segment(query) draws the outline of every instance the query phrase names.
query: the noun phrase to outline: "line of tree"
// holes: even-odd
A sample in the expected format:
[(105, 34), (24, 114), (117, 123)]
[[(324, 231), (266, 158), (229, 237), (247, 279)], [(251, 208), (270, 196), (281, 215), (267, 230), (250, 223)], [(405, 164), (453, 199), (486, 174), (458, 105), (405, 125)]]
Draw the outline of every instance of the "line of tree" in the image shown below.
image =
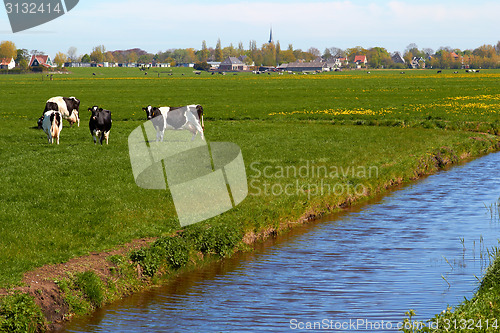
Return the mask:
[[(312, 61), (320, 57), (326, 60), (333, 58), (345, 58), (352, 64), (356, 55), (367, 55), (368, 68), (401, 68), (408, 67), (413, 59), (417, 58), (421, 60), (420, 66), (436, 68), (460, 68), (466, 66), (472, 68), (500, 68), (500, 41), (495, 45), (483, 45), (475, 49), (460, 50), (449, 47), (441, 47), (437, 51), (427, 48), (419, 49), (415, 43), (409, 44), (403, 53), (404, 64), (394, 62), (393, 57), (396, 52), (392, 53), (381, 47), (364, 48), (359, 46), (345, 49), (335, 47), (327, 48), (322, 52), (313, 46), (306, 51), (299, 49), (294, 49), (292, 44), (282, 49), (279, 41), (262, 44), (259, 49), (255, 40), (251, 40), (246, 49), (241, 41), (236, 48), (233, 44), (223, 47), (220, 39), (218, 39), (215, 48), (207, 46), (207, 41), (203, 41), (199, 50), (193, 48), (179, 49), (170, 49), (153, 54), (137, 48), (128, 50), (108, 51), (104, 45), (95, 46), (89, 54), (77, 55), (77, 47), (70, 47), (66, 53), (58, 52), (53, 59), (56, 64), (61, 65), (66, 62), (72, 61), (91, 62), (116, 62), (120, 63), (129, 62), (149, 64), (154, 61), (174, 65), (184, 63), (220, 62), (229, 57), (241, 57), (246, 64), (258, 66), (271, 66), (298, 61)], [(19, 66), (27, 66), (30, 55), (44, 53), (37, 50), (17, 49), (14, 43), (9, 41), (2, 41), (0, 45), (0, 58), (14, 57)]]

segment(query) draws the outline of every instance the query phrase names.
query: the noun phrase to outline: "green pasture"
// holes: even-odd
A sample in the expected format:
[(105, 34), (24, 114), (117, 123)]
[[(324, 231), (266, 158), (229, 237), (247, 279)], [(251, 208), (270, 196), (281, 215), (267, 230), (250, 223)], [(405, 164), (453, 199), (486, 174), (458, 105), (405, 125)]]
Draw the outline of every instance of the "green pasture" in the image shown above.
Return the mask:
[[(307, 213), (321, 212), (346, 201), (383, 191), (384, 187), (394, 181), (415, 179), (420, 173), (432, 171), (435, 155), (455, 160), (463, 154), (477, 155), (490, 149), (500, 128), (500, 71), (487, 70), (479, 73), (422, 71), (373, 71), (369, 74), (363, 71), (339, 72), (312, 75), (231, 73), (224, 75), (194, 74), (192, 69), (165, 68), (145, 71), (126, 68), (76, 68), (64, 74), (37, 74), (0, 76), (0, 147), (0, 287), (19, 284), (23, 272), (45, 264), (63, 262), (73, 257), (107, 249), (140, 237), (154, 237), (171, 234), (180, 228), (170, 193), (166, 191), (141, 189), (135, 184), (129, 159), (127, 138), (130, 132), (146, 120), (141, 108), (147, 106), (202, 104), (205, 112), (205, 134), (208, 141), (232, 141), (241, 147), (249, 181), (249, 195), (237, 208), (202, 223), (223, 224), (242, 231), (261, 230), (288, 220), (292, 221)], [(59, 145), (49, 145), (45, 134), (34, 127), (47, 99), (54, 96), (75, 96), (81, 100), (81, 126), (70, 128), (65, 120)], [(89, 109), (93, 104), (111, 110), (113, 122), (108, 146), (95, 146), (88, 129)], [(309, 169), (306, 177), (278, 173), (284, 167)], [(317, 177), (310, 172), (314, 166), (331, 170), (327, 177)], [(288, 184), (293, 193), (282, 193)], [(336, 185), (344, 191), (328, 191)], [(369, 174), (362, 170), (377, 170)]]

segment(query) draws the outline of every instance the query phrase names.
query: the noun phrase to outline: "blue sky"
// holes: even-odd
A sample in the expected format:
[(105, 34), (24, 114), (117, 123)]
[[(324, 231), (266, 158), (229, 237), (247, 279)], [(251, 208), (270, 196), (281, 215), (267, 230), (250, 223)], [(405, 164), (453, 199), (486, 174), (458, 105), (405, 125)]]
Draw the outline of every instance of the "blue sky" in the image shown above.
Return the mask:
[(211, 1), (189, 0), (180, 1), (150, 0), (80, 0), (78, 5), (64, 16), (28, 31), (12, 34), (6, 10), (0, 10), (0, 40), (12, 40), (18, 48), (35, 49), (46, 52), (53, 57), (58, 50), (66, 53), (71, 46), (77, 47), (77, 54), (91, 53), (92, 47), (103, 44), (107, 50), (127, 49), (137, 47), (153, 53), (173, 48), (201, 48), (202, 40), (206, 40), (208, 46), (214, 47), (219, 37), (224, 47), (232, 43), (236, 47), (240, 40), (247, 49), (250, 40), (256, 40), (258, 47), (267, 41), (271, 24), (275, 41), (279, 40), (283, 49), (292, 43), (295, 48), (306, 50), (310, 47), (316, 47), (322, 51), (327, 47), (338, 47), (343, 49), (360, 45), (366, 48), (377, 46), (385, 47), (389, 51), (404, 51), (408, 44), (415, 43), (420, 48), (431, 48), (435, 50), (442, 46), (462, 49), (475, 48), (485, 44), (496, 44), (500, 37), (497, 26), (500, 3), (494, 1), (430, 0), (316, 1), (285, 0), (263, 1), (217, 0)]

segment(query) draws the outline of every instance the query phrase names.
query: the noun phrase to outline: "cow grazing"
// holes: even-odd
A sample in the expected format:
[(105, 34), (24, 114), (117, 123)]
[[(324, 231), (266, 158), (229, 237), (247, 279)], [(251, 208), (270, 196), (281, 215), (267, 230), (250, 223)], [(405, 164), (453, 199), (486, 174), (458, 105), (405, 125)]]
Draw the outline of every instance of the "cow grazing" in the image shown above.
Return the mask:
[(99, 137), (99, 141), (102, 146), (104, 138), (108, 145), (109, 133), (112, 125), (111, 114), (110, 110), (105, 110), (96, 106), (91, 107), (87, 110), (91, 112), (91, 116), (89, 122), (89, 129), (94, 141), (95, 145), (97, 141), (97, 137)]
[(193, 140), (198, 132), (200, 133), (202, 140), (205, 140), (203, 130), (204, 130), (203, 115), (203, 107), (200, 105), (189, 105), (181, 107), (153, 107), (150, 105), (142, 110), (146, 111), (147, 119), (152, 121), (157, 133), (156, 141), (163, 141), (164, 133), (165, 130), (188, 130), (193, 133), (192, 140)]
[(80, 102), (81, 101), (74, 97), (65, 98), (67, 97), (61, 97), (59, 96), (51, 98), (47, 101), (45, 106), (44, 113), (51, 110), (55, 111), (59, 111), (64, 120), (65, 119), (69, 121), (71, 127), (75, 122), (80, 126), (79, 110)]
[(48, 111), (44, 113), (42, 123), (42, 127), (48, 138), (48, 143), (52, 144), (55, 138), (57, 144), (59, 144), (59, 139), (62, 128), (62, 117), (60, 111)]

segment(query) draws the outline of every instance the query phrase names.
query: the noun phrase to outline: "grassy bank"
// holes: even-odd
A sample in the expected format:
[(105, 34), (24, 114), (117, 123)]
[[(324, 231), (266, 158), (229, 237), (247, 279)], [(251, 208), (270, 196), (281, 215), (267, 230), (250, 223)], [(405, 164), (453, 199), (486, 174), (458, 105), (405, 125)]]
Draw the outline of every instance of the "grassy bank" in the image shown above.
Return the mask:
[[(136, 239), (169, 237), (179, 232), (180, 227), (169, 191), (145, 190), (136, 186), (129, 161), (127, 139), (130, 132), (146, 120), (141, 108), (147, 105), (181, 105), (197, 103), (204, 105), (207, 141), (228, 141), (240, 145), (245, 163), (250, 193), (239, 206), (219, 216), (186, 228), (180, 235), (184, 242), (175, 245), (178, 251), (170, 255), (165, 244), (159, 244), (144, 252), (120, 253), (112, 264), (127, 276), (148, 280), (180, 267), (175, 262), (195, 264), (201, 255), (224, 256), (251, 240), (273, 231), (285, 229), (292, 223), (323, 214), (382, 192), (388, 187), (415, 179), (452, 163), (498, 149), (499, 111), (498, 94), (500, 71), (462, 74), (409, 71), (404, 76), (394, 71), (334, 73), (315, 75), (256, 75), (248, 74), (213, 76), (206, 73), (196, 76), (188, 69), (175, 69), (172, 76), (151, 71), (146, 75), (137, 69), (75, 69), (73, 73), (56, 76), (51, 82), (41, 75), (26, 75), (0, 78), (1, 99), (0, 117), (6, 126), (0, 134), (0, 189), (0, 287), (6, 288), (30, 285), (23, 277), (26, 272), (45, 265), (63, 263), (73, 258), (111, 249)], [(60, 145), (47, 145), (45, 133), (34, 128), (48, 98), (56, 95), (75, 96), (81, 99), (81, 127), (70, 128), (64, 123)], [(112, 111), (113, 121), (109, 146), (94, 146), (86, 124), (89, 116), (86, 109), (96, 104)], [(86, 279), (92, 285), (99, 282), (89, 275), (83, 278), (74, 274), (58, 286), (71, 294), (70, 290), (86, 290)], [(94, 299), (88, 307), (96, 306), (131, 288), (128, 283), (119, 292), (93, 296), (83, 292), (82, 299)]]

